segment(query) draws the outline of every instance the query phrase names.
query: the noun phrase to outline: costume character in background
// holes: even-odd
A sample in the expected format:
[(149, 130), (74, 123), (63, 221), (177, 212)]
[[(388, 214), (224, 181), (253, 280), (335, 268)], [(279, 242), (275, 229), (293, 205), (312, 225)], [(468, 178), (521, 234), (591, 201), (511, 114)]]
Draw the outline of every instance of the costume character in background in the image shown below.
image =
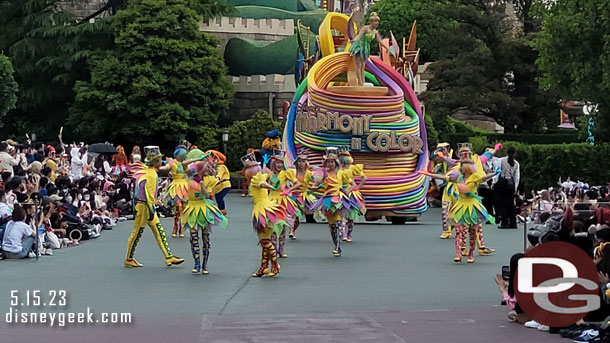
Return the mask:
[[(345, 223), (342, 241), (351, 242), (354, 225), (354, 221), (366, 213), (366, 208), (364, 198), (360, 190), (365, 183), (367, 178), (363, 171), (363, 164), (353, 164), (353, 158), (350, 153), (348, 147), (342, 147), (339, 154), (339, 158), (341, 165), (341, 169), (343, 173), (343, 190), (348, 197), (352, 205), (352, 210), (346, 213), (345, 218)], [(355, 177), (360, 177), (360, 182), (357, 186), (355, 182)]]
[(249, 154), (241, 158), (244, 165), (244, 173), (250, 184), (249, 193), (253, 201), (253, 208), (252, 213), (254, 230), (258, 235), (260, 245), (262, 249), (262, 256), (260, 268), (251, 276), (260, 277), (265, 275), (272, 277), (278, 274), (280, 270), (276, 252), (271, 240), (273, 234), (279, 235), (289, 225), (286, 221), (287, 217), (285, 210), (269, 198), (268, 191), (273, 188), (267, 181), (269, 174), (261, 172), (261, 168), (253, 154)]
[(113, 155), (112, 160), (113, 158), (113, 165), (111, 173), (114, 174), (119, 175), (124, 172), (127, 173), (129, 172), (128, 167), (129, 162), (124, 150), (123, 146), (119, 145), (118, 145), (116, 149), (117, 149), (117, 154)]
[[(272, 154), (274, 150), (281, 148), (281, 143), (279, 134), (279, 130), (275, 129), (267, 132), (265, 140), (262, 143), (262, 147), (260, 150), (261, 156), (263, 161), (267, 161)], [(266, 162), (268, 168), (269, 166)]]
[(371, 43), (376, 40), (380, 47), (384, 47), (385, 49), (390, 50), (389, 46), (384, 43), (382, 38), (377, 29), (380, 23), (380, 18), (376, 12), (371, 12), (369, 19), (369, 24), (362, 27), (359, 31), (357, 36), (351, 40), (352, 45), (350, 47), (348, 51), (354, 60), (356, 72), (356, 77), (358, 86), (363, 86), (365, 82), (365, 64), (370, 55)]
[(127, 254), (124, 264), (127, 267), (141, 267), (142, 265), (136, 261), (134, 257), (136, 248), (139, 240), (144, 230), (145, 225), (149, 226), (159, 246), (165, 257), (165, 262), (167, 266), (180, 264), (185, 260), (172, 255), (166, 238), (165, 232), (158, 218), (155, 207), (158, 203), (157, 196), (158, 183), (157, 176), (157, 169), (162, 165), (162, 156), (158, 146), (147, 146), (145, 149), (145, 165), (140, 164), (134, 165), (135, 168), (133, 176), (135, 178), (134, 203), (134, 227), (132, 232), (128, 239)]
[(333, 250), (332, 252), (334, 256), (341, 256), (342, 250), (340, 244), (342, 239), (342, 235), (340, 223), (343, 219), (344, 213), (348, 212), (352, 209), (352, 205), (346, 193), (342, 190), (343, 182), (343, 171), (339, 169), (338, 148), (327, 148), (327, 152), (324, 157), (323, 166), (323, 175), (314, 183), (314, 188), (322, 187), (323, 192), (320, 198), (312, 205), (311, 209), (323, 213), (328, 222), (333, 244)]
[(130, 156), (130, 163), (136, 163), (141, 161), (141, 151), (139, 146), (135, 145), (132, 150), (132, 152)]
[(216, 202), (221, 212), (225, 215), (227, 214), (225, 201), (224, 200), (225, 197), (229, 192), (231, 188), (230, 173), (228, 169), (225, 164), (226, 160), (226, 156), (223, 154), (215, 150), (210, 150), (206, 152), (211, 154), (210, 158), (212, 163), (216, 164), (216, 170), (215, 175), (219, 182), (214, 188), (212, 193), (215, 197)]
[[(308, 156), (304, 150), (299, 150), (295, 163), (296, 171), (296, 178), (300, 185), (294, 192), (297, 198), (297, 204), (302, 215), (316, 202), (316, 198), (312, 193), (310, 189), (314, 182), (312, 172), (308, 160)], [(289, 237), (293, 240), (297, 238), (295, 233), (300, 224), (299, 216), (297, 216), (289, 234)]]
[[(194, 260), (193, 274), (199, 273), (208, 274), (208, 262), (210, 254), (210, 235), (212, 231), (211, 226), (219, 226), (226, 228), (228, 223), (227, 219), (212, 200), (212, 192), (219, 182), (215, 177), (210, 175), (214, 172), (214, 165), (209, 161), (205, 160), (191, 165), (188, 172), (190, 176), (188, 188), (188, 200), (185, 204), (181, 219), (185, 229), (190, 232), (190, 238), (191, 248)], [(202, 237), (202, 250), (200, 255), (199, 238), (199, 229), (201, 229)]]
[[(283, 158), (283, 152), (275, 149), (271, 157), (269, 175), (267, 182), (273, 187), (269, 192), (269, 198), (277, 203), (287, 213), (287, 221), (292, 231), (296, 219), (303, 219), (303, 215), (296, 201), (297, 197), (293, 194), (301, 185), (296, 176), (296, 169), (286, 169)], [(276, 247), (277, 252), (281, 258), (286, 258), (287, 254), (285, 253), (284, 248), (286, 241), (286, 231), (282, 230), (276, 241), (276, 237), (271, 238)]]

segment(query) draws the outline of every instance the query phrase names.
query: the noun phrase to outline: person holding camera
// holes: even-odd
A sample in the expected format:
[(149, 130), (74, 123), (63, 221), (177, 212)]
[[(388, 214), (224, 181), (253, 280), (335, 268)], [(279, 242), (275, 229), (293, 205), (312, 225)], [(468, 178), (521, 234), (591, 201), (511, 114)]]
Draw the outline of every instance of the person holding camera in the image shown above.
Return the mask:
[(3, 239), (2, 244), (3, 257), (7, 259), (22, 259), (28, 257), (35, 257), (33, 250), (36, 235), (35, 228), (35, 223), (33, 218), (30, 224), (26, 224), (26, 211), (21, 205), (15, 205), (12, 214), (12, 220), (7, 225)]

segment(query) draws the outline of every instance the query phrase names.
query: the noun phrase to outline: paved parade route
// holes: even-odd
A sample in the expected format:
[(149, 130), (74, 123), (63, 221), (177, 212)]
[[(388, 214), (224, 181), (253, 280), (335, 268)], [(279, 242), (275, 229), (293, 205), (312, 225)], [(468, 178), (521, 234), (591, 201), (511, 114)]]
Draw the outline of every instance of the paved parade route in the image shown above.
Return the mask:
[[(523, 232), (519, 230), (499, 230), (492, 226), (485, 227), (484, 232), (487, 245), (496, 249), (494, 256), (477, 257), (475, 264), (454, 265), (453, 260), (453, 240), (440, 240), (440, 209), (431, 209), (417, 222), (399, 226), (381, 222), (357, 224), (352, 244), (345, 243), (342, 257), (332, 257), (330, 236), (326, 224), (304, 224), (297, 231), (297, 240), (288, 242), (287, 249), (288, 258), (280, 260), (281, 272), (274, 280), (249, 277), (258, 268), (260, 251), (250, 221), (251, 200), (232, 194), (228, 196), (229, 226), (227, 230), (215, 229), (212, 238), (209, 276), (191, 275), (192, 262), (188, 238), (168, 238), (174, 254), (187, 259), (183, 265), (167, 268), (148, 228), (141, 240), (135, 256), (144, 268), (128, 269), (122, 266), (132, 221), (122, 223), (96, 240), (82, 243), (79, 247), (56, 250), (53, 257), (42, 256), (40, 260), (1, 261), (0, 306), (5, 314), (10, 308), (11, 290), (18, 290), (22, 300), (28, 290), (40, 290), (44, 301), (50, 290), (66, 290), (66, 307), (16, 307), (21, 312), (87, 312), (129, 312), (132, 316), (132, 324), (66, 324), (65, 328), (20, 324), (0, 324), (1, 342), (32, 342), (42, 340), (49, 342), (326, 342), (353, 341), (386, 342), (513, 342), (563, 342), (559, 336), (524, 328), (506, 320), (507, 307), (499, 306), (500, 294), (492, 278), (523, 245)], [(171, 219), (163, 219), (166, 232), (171, 233)]]

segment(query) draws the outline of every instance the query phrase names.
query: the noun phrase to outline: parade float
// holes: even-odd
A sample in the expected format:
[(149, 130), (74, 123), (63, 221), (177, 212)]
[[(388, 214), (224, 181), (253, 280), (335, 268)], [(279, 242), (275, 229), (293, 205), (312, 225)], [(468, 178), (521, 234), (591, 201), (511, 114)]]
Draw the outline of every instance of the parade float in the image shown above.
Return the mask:
[[(404, 223), (407, 218), (417, 217), (427, 209), (426, 197), (428, 182), (418, 171), (427, 169), (428, 149), (425, 124), (420, 105), (409, 80), (413, 81), (412, 65), (406, 65), (410, 48), (404, 49), (401, 56), (395, 39), (384, 40), (381, 57), (370, 56), (365, 60), (359, 61), (348, 52), (352, 43), (357, 43), (359, 29), (352, 17), (337, 13), (328, 13), (319, 28), (319, 61), (308, 59), (304, 77), (298, 87), (288, 113), (282, 141), (288, 165), (292, 164), (298, 153), (307, 153), (314, 168), (319, 168), (326, 148), (331, 147), (349, 148), (356, 164), (363, 164), (367, 180), (361, 191), (365, 198), (367, 210), (366, 220), (375, 220), (385, 217), (396, 223)], [(413, 31), (409, 46), (415, 42)], [(358, 78), (363, 72), (364, 83)]]

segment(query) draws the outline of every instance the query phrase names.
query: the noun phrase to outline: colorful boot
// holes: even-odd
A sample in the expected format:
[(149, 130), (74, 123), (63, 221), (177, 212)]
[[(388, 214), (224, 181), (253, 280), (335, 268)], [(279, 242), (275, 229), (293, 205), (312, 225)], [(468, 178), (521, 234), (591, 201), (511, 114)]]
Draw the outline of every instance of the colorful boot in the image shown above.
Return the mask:
[(199, 273), (201, 271), (200, 264), (200, 257), (199, 238), (198, 231), (196, 227), (190, 229), (190, 240), (193, 258), (194, 258), (194, 266), (191, 273), (195, 274)]
[(264, 239), (259, 241), (259, 243), (261, 246), (262, 252), (261, 265), (257, 272), (253, 273), (252, 276), (255, 277), (261, 277), (266, 274), (268, 273), (269, 255), (267, 245), (267, 243), (271, 244), (270, 243), (268, 239)]
[(202, 248), (202, 259), (203, 257), (202, 266), (202, 274), (206, 274), (205, 275), (209, 274), (208, 268), (207, 268), (209, 256), (210, 254), (210, 237), (209, 232), (204, 232), (202, 235), (202, 241), (203, 239)]
[(479, 256), (487, 256), (493, 254), (496, 250), (486, 247), (484, 242), (482, 229), (482, 225), (477, 225), (476, 229), (477, 235), (477, 244), (478, 248)]
[(454, 258), (454, 262), (459, 263), (461, 263), (462, 259), (462, 249), (464, 237), (464, 226), (462, 225), (456, 225), (455, 228), (456, 233), (455, 240), (455, 246), (456, 254)]
[(347, 225), (347, 235), (345, 241), (350, 242), (352, 242), (352, 234), (354, 226), (354, 221), (352, 220), (348, 220)]
[(451, 228), (449, 224), (449, 209), (450, 203), (445, 201), (443, 202), (442, 203), (442, 227), (443, 231), (441, 235), (440, 236), (441, 239), (448, 239), (452, 238)]
[(182, 212), (182, 204), (178, 202), (176, 202), (174, 210), (175, 211), (174, 216), (174, 225), (172, 235), (172, 237), (176, 238), (179, 231), (180, 233), (180, 237), (184, 237), (184, 236), (182, 232), (182, 228), (180, 224), (180, 219)]
[(330, 227), (331, 235), (333, 242), (334, 247), (333, 254), (333, 255), (337, 257), (341, 255), (341, 249), (340, 245), (341, 239), (341, 229), (337, 223), (335, 224), (331, 224)]
[(268, 249), (267, 250), (268, 254), (268, 258), (271, 264), (271, 270), (267, 275), (268, 277), (272, 277), (278, 274), (280, 270), (280, 268), (277, 257), (276, 251), (272, 244), (268, 243), (270, 244), (267, 244)]
[(295, 233), (300, 224), (300, 222), (298, 218), (295, 218), (295, 221), (293, 226), (290, 230), (289, 237), (291, 240), (296, 240), (296, 236)]
[(278, 248), (279, 246), (278, 253), (280, 258), (286, 258), (289, 256), (285, 253), (284, 249), (286, 242), (286, 230), (284, 229), (280, 235), (279, 237)]
[(473, 263), (474, 261), (474, 251), (476, 247), (476, 242), (477, 240), (476, 235), (477, 235), (476, 231), (476, 227), (470, 227), (468, 228), (469, 240), (469, 248), (468, 259), (468, 263)]

